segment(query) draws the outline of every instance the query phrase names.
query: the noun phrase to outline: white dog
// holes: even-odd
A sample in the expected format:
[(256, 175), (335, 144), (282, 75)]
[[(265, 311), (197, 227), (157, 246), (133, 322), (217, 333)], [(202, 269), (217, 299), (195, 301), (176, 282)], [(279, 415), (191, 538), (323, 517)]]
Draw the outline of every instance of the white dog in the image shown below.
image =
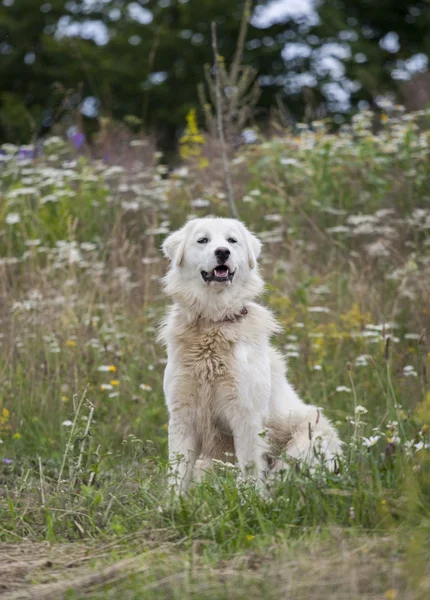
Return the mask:
[(341, 443), (334, 428), (317, 407), (304, 404), (286, 379), (283, 357), (270, 344), (270, 338), (280, 327), (269, 310), (253, 301), (263, 289), (263, 282), (257, 271), (257, 262), (261, 249), (261, 242), (237, 220), (221, 218), (192, 219), (181, 229), (173, 233), (164, 241), (163, 250), (172, 263), (164, 281), (166, 293), (174, 300), (160, 331), (160, 339), (167, 345), (168, 359), (164, 377), (164, 389), (169, 415), (169, 453), (176, 489), (183, 492), (189, 484), (197, 458), (226, 460), (226, 453), (234, 453), (243, 474), (253, 473), (262, 485), (269, 467), (285, 465), (278, 457), (283, 453), (292, 458), (312, 463), (321, 458), (332, 468), (341, 452)]

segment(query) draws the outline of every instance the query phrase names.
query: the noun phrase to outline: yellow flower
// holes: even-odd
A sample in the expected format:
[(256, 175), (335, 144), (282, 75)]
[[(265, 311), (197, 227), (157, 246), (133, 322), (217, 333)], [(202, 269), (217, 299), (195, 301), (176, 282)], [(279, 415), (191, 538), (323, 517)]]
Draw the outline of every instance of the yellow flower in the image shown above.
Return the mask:
[(381, 116), (381, 122), (384, 124), (388, 122), (389, 118), (387, 114), (383, 113)]
[(111, 380), (110, 383), (112, 386), (116, 386), (119, 385), (120, 381), (119, 383), (119, 380), (115, 379), (113, 380)]
[(75, 340), (69, 339), (68, 341), (67, 339), (66, 345), (70, 347), (74, 347), (78, 344), (77, 343)]
[(0, 431), (5, 431), (10, 429), (10, 427), (8, 424), (9, 416), (10, 414), (8, 409), (7, 408), (3, 408), (0, 414)]
[(20, 433), (16, 432), (18, 433), (16, 433), (13, 435), (13, 439), (19, 440), (22, 437)]
[(68, 401), (68, 397), (64, 395), (61, 397), (61, 399), (63, 402), (67, 402)]
[(110, 365), (109, 367), (109, 371), (113, 373), (116, 372), (117, 368), (113, 365)]
[(388, 589), (384, 594), (384, 598), (387, 600), (394, 600), (396, 599), (398, 595), (398, 591), (396, 589), (392, 588), (390, 589)]
[(254, 535), (247, 535), (246, 538), (248, 541), (252, 541), (255, 537)]
[(371, 323), (371, 316), (369, 312), (362, 313), (358, 304), (359, 303), (354, 303), (350, 310), (340, 315), (340, 318), (343, 324), (346, 331), (357, 330), (361, 330), (366, 323)]
[(200, 132), (198, 127), (195, 109), (191, 109), (186, 116), (187, 125), (184, 133), (180, 140), (180, 155), (182, 159), (189, 159), (193, 160), (197, 159), (198, 168), (205, 168), (207, 165), (207, 161), (201, 155), (201, 147), (205, 142), (205, 138)]
[(201, 169), (204, 169), (208, 167), (209, 166), (209, 162), (207, 158), (203, 157), (201, 157), (198, 163), (198, 167)]

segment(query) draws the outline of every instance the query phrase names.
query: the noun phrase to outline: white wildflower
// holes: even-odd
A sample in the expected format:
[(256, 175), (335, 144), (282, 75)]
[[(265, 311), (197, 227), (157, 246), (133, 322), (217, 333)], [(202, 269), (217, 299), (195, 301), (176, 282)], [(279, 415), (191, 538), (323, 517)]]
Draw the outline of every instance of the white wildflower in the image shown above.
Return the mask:
[(147, 140), (135, 139), (129, 142), (130, 147), (143, 147), (148, 145), (148, 141)]
[(36, 194), (38, 193), (38, 190), (34, 187), (20, 187), (22, 188), (17, 188), (12, 190), (8, 192), (8, 199), (12, 199), (16, 198), (20, 196), (26, 196)]
[(337, 386), (336, 388), (336, 392), (343, 392), (350, 393), (352, 391), (349, 387), (345, 386)]
[(190, 203), (193, 208), (203, 208), (209, 206), (210, 206), (210, 201), (206, 199), (201, 198), (197, 198), (193, 200), (192, 199)]
[(296, 159), (292, 158), (281, 158), (280, 161), (281, 164), (287, 166), (293, 166), (298, 164), (298, 162)]
[(394, 445), (399, 445), (401, 441), (399, 436), (398, 435), (394, 435), (390, 438), (387, 438), (388, 443), (390, 443)]
[(146, 391), (152, 391), (152, 387), (146, 384), (140, 384), (139, 387), (141, 390)]
[(363, 215), (352, 215), (348, 216), (347, 221), (348, 224), (355, 226), (365, 224), (373, 224), (377, 220), (374, 215), (365, 214)]
[(41, 198), (40, 202), (41, 204), (45, 204), (50, 202), (54, 202), (54, 203), (59, 201), (59, 196), (54, 194), (49, 194)]
[(308, 307), (308, 311), (312, 313), (329, 313), (330, 311), (331, 310), (327, 307), (317, 306), (311, 306), (313, 307)]
[(370, 256), (375, 257), (386, 257), (390, 255), (389, 249), (388, 249), (386, 244), (381, 240), (379, 240), (365, 246), (366, 251)]
[(18, 213), (14, 212), (10, 213), (8, 213), (5, 220), (7, 224), (11, 225), (19, 223), (21, 220), (20, 216)]
[(359, 355), (355, 360), (354, 362), (355, 366), (368, 366), (368, 360), (370, 357), (370, 355), (364, 354), (363, 355)]
[(181, 178), (185, 178), (188, 176), (189, 172), (189, 171), (188, 167), (181, 167), (179, 168), (174, 170), (172, 174), (172, 176), (175, 176)]
[(386, 424), (386, 428), (389, 429), (395, 430), (396, 429), (398, 425), (398, 421), (392, 420), (394, 421), (390, 421)]
[(321, 285), (316, 287), (312, 290), (314, 294), (321, 295), (325, 295), (330, 293), (330, 292), (329, 288), (325, 285)]
[(373, 435), (375, 436), (371, 436), (368, 438), (364, 437), (363, 440), (363, 445), (369, 448), (370, 447), (374, 446), (377, 443), (381, 437), (380, 435)]
[(93, 251), (97, 249), (97, 245), (93, 243), (89, 242), (84, 242), (80, 244), (81, 249), (85, 251)]
[(140, 206), (139, 202), (135, 200), (131, 201), (125, 201), (121, 202), (121, 208), (125, 211), (137, 212), (139, 210)]
[(100, 389), (103, 390), (111, 390), (113, 389), (113, 385), (109, 384), (101, 384)]
[(350, 233), (350, 229), (346, 226), (340, 225), (339, 226), (329, 227), (331, 228), (326, 228), (326, 232), (329, 233)]

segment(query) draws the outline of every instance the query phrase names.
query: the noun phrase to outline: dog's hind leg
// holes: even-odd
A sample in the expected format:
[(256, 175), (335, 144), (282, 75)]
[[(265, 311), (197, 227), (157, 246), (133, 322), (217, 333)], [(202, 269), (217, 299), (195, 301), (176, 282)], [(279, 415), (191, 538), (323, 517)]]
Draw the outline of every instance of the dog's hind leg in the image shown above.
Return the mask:
[[(329, 420), (322, 414), (322, 410), (314, 406), (302, 404), (274, 419), (268, 426), (271, 444), (275, 454), (311, 465), (324, 464), (330, 470), (335, 470), (339, 459), (342, 455), (342, 444), (335, 429)], [(285, 468), (285, 463), (281, 460), (276, 460), (277, 471)]]
[(335, 429), (328, 419), (323, 415), (322, 410), (315, 406), (304, 404), (286, 378), (285, 373), (285, 366), (281, 356), (273, 350), (271, 355), (272, 377), (272, 387), (270, 418), (268, 425), (270, 443), (276, 454), (285, 453), (287, 457), (311, 464), (318, 462), (324, 462), (328, 468), (335, 470), (336, 458), (342, 454), (342, 444)]
[(322, 463), (331, 470), (335, 470), (337, 460), (342, 454), (342, 444), (335, 429), (330, 422), (322, 413), (321, 409), (311, 406), (305, 405), (306, 411), (301, 417), (300, 421), (294, 429), (291, 439), (286, 447), (285, 452), (288, 457), (313, 465), (318, 462)]

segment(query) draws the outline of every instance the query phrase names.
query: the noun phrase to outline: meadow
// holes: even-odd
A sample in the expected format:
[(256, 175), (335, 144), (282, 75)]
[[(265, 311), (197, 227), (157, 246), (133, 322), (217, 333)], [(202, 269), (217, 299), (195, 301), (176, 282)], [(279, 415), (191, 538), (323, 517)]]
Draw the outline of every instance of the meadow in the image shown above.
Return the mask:
[(148, 138), (130, 138), (108, 163), (77, 153), (59, 137), (48, 138), (39, 149), (2, 145), (0, 161), (0, 598), (83, 598), (295, 598), (413, 600), (430, 594), (430, 353), (428, 337), (430, 315), (430, 112), (406, 114), (400, 106), (387, 105), (381, 116), (364, 111), (334, 135), (324, 122), (313, 122), (239, 149), (230, 162), (239, 216), (264, 242), (261, 270), (267, 284), (262, 301), (274, 311), (284, 330), (274, 341), (289, 359), (289, 377), (305, 400), (322, 407), (337, 426), (347, 447), (337, 473), (297, 466), (272, 484), (269, 498), (260, 497), (251, 483), (236, 480), (236, 468), (222, 463), (184, 498), (174, 499), (167, 487), (167, 417), (162, 391), (165, 351), (156, 341), (156, 330), (167, 304), (159, 282), (167, 266), (159, 250), (163, 238), (192, 215), (229, 215), (218, 145), (198, 133), (190, 137), (187, 161), (169, 172)]

